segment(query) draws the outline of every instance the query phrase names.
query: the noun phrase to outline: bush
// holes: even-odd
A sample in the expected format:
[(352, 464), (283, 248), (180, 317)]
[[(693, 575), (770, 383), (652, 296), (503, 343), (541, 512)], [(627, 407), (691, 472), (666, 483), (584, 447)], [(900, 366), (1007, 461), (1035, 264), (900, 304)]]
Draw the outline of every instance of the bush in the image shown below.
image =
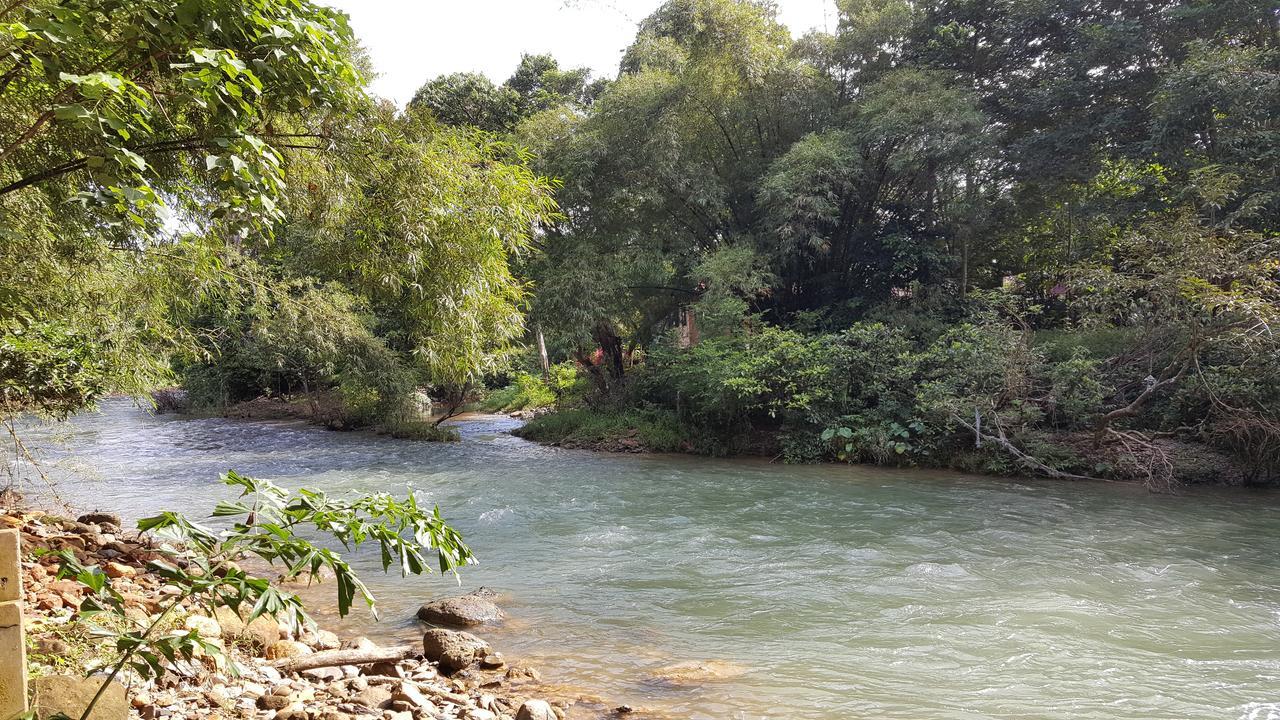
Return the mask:
[(547, 379), (527, 372), (516, 372), (511, 383), (500, 389), (492, 391), (480, 403), (478, 408), (486, 412), (504, 412), (549, 407), (564, 399), (579, 396), (585, 389), (586, 383), (574, 363), (566, 362), (550, 366)]
[(461, 440), (457, 429), (449, 426), (438, 425), (431, 421), (419, 419), (404, 419), (386, 423), (381, 426), (383, 431), (395, 438), (434, 442), (451, 442)]
[(513, 433), (520, 437), (539, 442), (607, 449), (625, 439), (633, 438), (646, 449), (659, 452), (675, 452), (691, 449), (689, 436), (671, 411), (660, 408), (644, 408), (612, 411), (578, 407), (564, 409), (534, 418)]

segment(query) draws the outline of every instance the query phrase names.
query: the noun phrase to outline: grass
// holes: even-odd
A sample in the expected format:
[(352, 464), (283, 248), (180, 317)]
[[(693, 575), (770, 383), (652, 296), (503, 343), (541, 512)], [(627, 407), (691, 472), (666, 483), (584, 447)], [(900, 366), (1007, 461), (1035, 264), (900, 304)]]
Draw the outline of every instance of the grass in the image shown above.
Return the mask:
[(540, 442), (595, 446), (605, 446), (625, 438), (634, 437), (647, 449), (659, 452), (677, 452), (688, 448), (689, 438), (671, 411), (660, 409), (643, 409), (611, 410), (580, 407), (563, 409), (535, 418), (513, 433), (523, 438)]
[(452, 442), (460, 439), (457, 429), (449, 426), (437, 426), (432, 421), (417, 419), (407, 419), (390, 422), (381, 426), (381, 430), (395, 438), (432, 442)]

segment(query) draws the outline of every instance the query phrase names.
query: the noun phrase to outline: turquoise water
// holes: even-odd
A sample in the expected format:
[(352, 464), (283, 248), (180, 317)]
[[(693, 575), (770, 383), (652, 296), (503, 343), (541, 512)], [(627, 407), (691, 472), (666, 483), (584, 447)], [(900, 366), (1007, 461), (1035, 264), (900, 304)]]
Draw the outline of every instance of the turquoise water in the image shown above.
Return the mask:
[[(199, 512), (224, 495), (215, 477), (227, 468), (271, 478), (286, 486), (402, 493), (409, 487), (442, 507), (482, 561), (464, 573), (462, 590), (486, 584), (507, 594), (508, 623), (483, 633), (507, 656), (529, 659), (561, 693), (688, 718), (1070, 718), (1074, 720), (1144, 718), (1280, 718), (1280, 494), (1236, 490), (1153, 495), (1129, 486), (980, 479), (949, 474), (663, 456), (621, 456), (539, 447), (504, 434), (515, 421), (487, 417), (464, 423), (462, 443), (426, 444), (284, 424), (153, 417), (120, 401), (57, 429), (28, 429), (28, 441), (42, 444), (64, 499), (80, 507), (118, 510), (133, 519), (163, 508)], [(412, 616), (421, 601), (459, 589), (439, 576), (404, 580), (375, 573), (372, 557), (359, 561), (380, 600), (383, 622), (350, 618), (338, 630), (387, 640), (417, 633)], [(654, 677), (663, 666), (689, 661), (706, 662), (718, 678), (677, 685)], [(583, 703), (576, 713), (589, 718), (595, 705)]]

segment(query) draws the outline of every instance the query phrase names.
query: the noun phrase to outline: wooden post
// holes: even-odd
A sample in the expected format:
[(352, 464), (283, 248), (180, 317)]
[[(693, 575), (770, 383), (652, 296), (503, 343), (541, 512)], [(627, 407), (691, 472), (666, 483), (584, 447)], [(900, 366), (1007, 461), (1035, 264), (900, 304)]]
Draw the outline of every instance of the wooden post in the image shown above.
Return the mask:
[(0, 708), (0, 720), (8, 720), (26, 711), (27, 703), (27, 673), (25, 661), (25, 641), (22, 623), (22, 580), (19, 562), (20, 554), (19, 531), (15, 529), (0, 530), (0, 660)]

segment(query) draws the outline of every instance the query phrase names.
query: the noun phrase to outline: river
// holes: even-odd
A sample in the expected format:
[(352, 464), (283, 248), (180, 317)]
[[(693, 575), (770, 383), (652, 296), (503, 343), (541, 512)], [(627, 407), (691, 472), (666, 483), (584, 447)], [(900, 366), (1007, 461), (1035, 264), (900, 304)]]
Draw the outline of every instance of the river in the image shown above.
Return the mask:
[[(1057, 718), (1068, 719), (1280, 719), (1280, 496), (1273, 492), (1189, 490), (1177, 495), (1153, 495), (1132, 486), (973, 478), (953, 474), (648, 455), (623, 456), (541, 447), (505, 434), (517, 422), (488, 416), (462, 423), (462, 442), (432, 445), (288, 424), (152, 416), (124, 401), (109, 401), (102, 410), (57, 427), (27, 429), (27, 441), (40, 445), (63, 499), (77, 507), (111, 509), (133, 520), (163, 508), (202, 513), (227, 494), (215, 479), (227, 469), (335, 492), (414, 489), (462, 531), (481, 563), (464, 571), (461, 590), (487, 585), (507, 595), (508, 622), (481, 633), (510, 658), (526, 658), (562, 690), (686, 718), (898, 719)], [(361, 611), (334, 629), (384, 640), (416, 636), (415, 609), (428, 598), (460, 592), (450, 579), (382, 577), (373, 558), (361, 555), (355, 563), (378, 596), (383, 620), (377, 624)], [(654, 678), (655, 669), (685, 661), (704, 661), (724, 677), (683, 686)]]

